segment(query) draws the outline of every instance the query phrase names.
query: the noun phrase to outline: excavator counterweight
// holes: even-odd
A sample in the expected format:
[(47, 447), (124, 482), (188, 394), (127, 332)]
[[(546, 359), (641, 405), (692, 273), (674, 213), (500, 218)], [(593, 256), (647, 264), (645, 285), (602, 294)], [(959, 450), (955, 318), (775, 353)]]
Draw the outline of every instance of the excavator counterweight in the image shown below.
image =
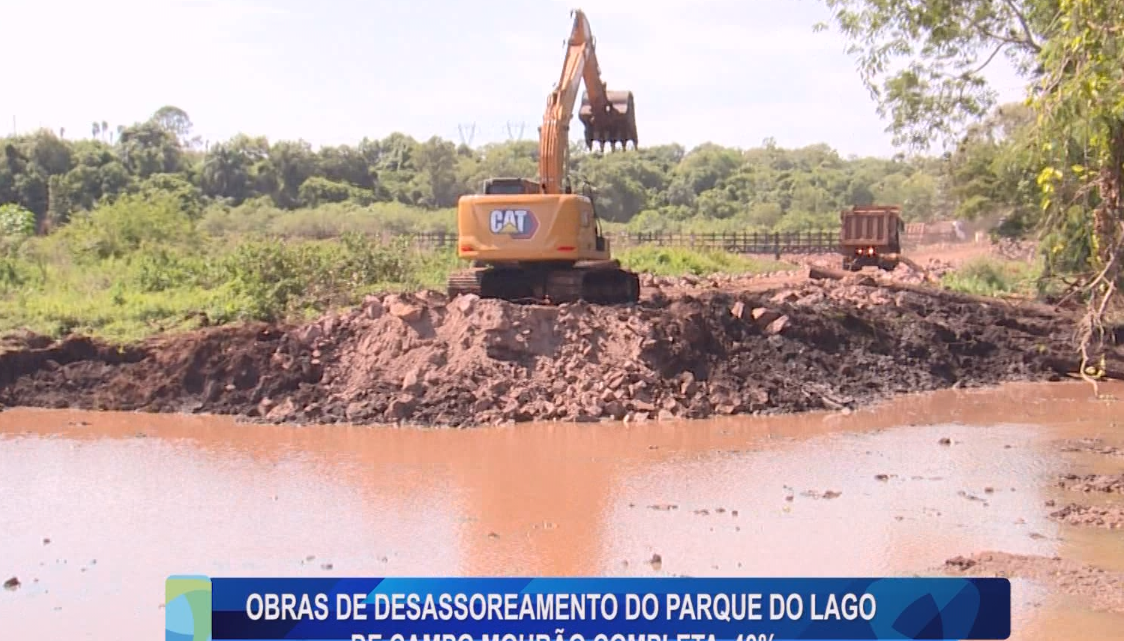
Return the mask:
[(569, 129), (582, 80), (586, 88), (579, 111), (588, 150), (596, 142), (613, 150), (638, 145), (633, 93), (629, 91), (608, 91), (602, 80), (589, 24), (582, 11), (576, 9), (560, 80), (549, 95), (540, 132), (539, 179), (495, 177), (484, 181), (482, 192), (458, 199), (458, 257), (473, 261), (473, 267), (451, 275), (446, 286), (450, 296), (469, 293), (513, 301), (557, 303), (581, 301), (602, 304), (636, 303), (640, 295), (639, 277), (612, 259), (609, 240), (603, 236), (592, 193), (574, 194), (566, 176)]

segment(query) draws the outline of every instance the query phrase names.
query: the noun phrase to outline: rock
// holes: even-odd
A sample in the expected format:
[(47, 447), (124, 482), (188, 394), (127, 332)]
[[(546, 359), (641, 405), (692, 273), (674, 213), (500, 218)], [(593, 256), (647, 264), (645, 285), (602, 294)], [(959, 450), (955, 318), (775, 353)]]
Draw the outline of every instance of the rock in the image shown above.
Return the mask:
[(604, 413), (616, 420), (620, 420), (625, 417), (626, 413), (624, 405), (618, 401), (610, 401), (604, 405)]
[(385, 310), (381, 301), (377, 296), (368, 296), (364, 298), (363, 310), (364, 314), (370, 319), (376, 319), (382, 316)]
[(13, 576), (4, 582), (3, 587), (8, 590), (13, 591), (18, 589), (22, 585), (17, 577)]
[(402, 380), (401, 389), (407, 392), (417, 392), (421, 390), (421, 385), (422, 375), (419, 368), (416, 368), (406, 373)]
[(745, 306), (743, 302), (737, 301), (731, 308), (731, 314), (735, 317), (739, 318), (743, 318)]
[(387, 417), (393, 420), (402, 420), (412, 413), (416, 405), (416, 400), (411, 394), (404, 394), (389, 403), (386, 411)]
[(348, 404), (348, 405), (345, 411), (345, 415), (348, 420), (354, 420), (362, 414), (366, 408), (366, 404), (356, 401)]
[(774, 295), (770, 300), (775, 304), (780, 304), (794, 301), (799, 299), (800, 295), (796, 292), (789, 290), (784, 290)]
[(317, 339), (321, 337), (323, 333), (319, 324), (311, 324), (306, 326), (298, 332), (298, 340), (306, 346), (311, 347)]
[(756, 406), (758, 407), (767, 405), (769, 402), (769, 394), (767, 390), (758, 387), (749, 390), (745, 398), (749, 401), (752, 406)]
[(476, 303), (480, 298), (479, 296), (473, 293), (459, 295), (451, 305), (459, 311), (467, 315), (472, 311)]
[(271, 408), (265, 416), (266, 419), (272, 421), (284, 421), (291, 417), (298, 409), (291, 398), (286, 398), (284, 401)]
[(419, 320), (422, 316), (424, 309), (422, 306), (408, 303), (396, 300), (389, 307), (389, 313), (407, 322), (413, 322)]
[(763, 327), (780, 317), (780, 313), (763, 307), (759, 307), (752, 310), (751, 314), (753, 319), (759, 326)]
[(784, 331), (789, 322), (789, 318), (787, 315), (783, 315), (773, 321), (766, 326), (765, 331), (771, 335), (778, 335)]

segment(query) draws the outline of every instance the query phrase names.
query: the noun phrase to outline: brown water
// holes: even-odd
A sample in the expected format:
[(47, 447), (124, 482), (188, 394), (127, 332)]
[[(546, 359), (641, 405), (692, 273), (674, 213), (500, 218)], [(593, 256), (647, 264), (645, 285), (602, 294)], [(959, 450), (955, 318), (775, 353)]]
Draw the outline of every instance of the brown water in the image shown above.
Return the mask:
[[(1052, 555), (1124, 571), (1124, 535), (1060, 526), (1047, 518), (1046, 499), (1069, 500), (1051, 488), (1052, 475), (1064, 471), (1112, 471), (1124, 468), (1123, 459), (1058, 452), (1058, 439), (1095, 436), (1122, 445), (1124, 402), (1097, 400), (1083, 384), (1018, 385), (987, 392), (950, 392), (905, 398), (868, 412), (626, 425), (552, 424), (455, 431), (242, 425), (217, 417), (23, 410), (0, 412), (0, 579), (19, 576), (21, 589), (0, 592), (0, 629), (29, 638), (137, 639), (161, 634), (164, 578), (171, 573), (308, 576), (455, 575), (926, 575), (950, 557), (987, 550)], [(1015, 581), (1015, 639), (1124, 638), (1124, 615), (1094, 613), (1045, 586)], [(832, 500), (803, 495), (829, 490), (842, 493)], [(1101, 388), (1124, 400), (1124, 386)], [(659, 568), (647, 563), (654, 553), (663, 557)]]

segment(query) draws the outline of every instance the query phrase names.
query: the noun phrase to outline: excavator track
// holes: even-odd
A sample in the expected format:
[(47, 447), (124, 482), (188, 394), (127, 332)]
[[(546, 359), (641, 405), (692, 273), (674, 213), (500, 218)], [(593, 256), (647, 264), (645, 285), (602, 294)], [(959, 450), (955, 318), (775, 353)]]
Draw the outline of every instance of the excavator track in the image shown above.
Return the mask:
[(447, 292), (450, 297), (470, 293), (485, 298), (500, 299), (518, 303), (557, 304), (581, 301), (604, 305), (631, 304), (639, 301), (640, 287), (638, 275), (620, 268), (618, 260), (586, 261), (564, 266), (483, 267), (460, 271), (451, 275), (448, 280)]

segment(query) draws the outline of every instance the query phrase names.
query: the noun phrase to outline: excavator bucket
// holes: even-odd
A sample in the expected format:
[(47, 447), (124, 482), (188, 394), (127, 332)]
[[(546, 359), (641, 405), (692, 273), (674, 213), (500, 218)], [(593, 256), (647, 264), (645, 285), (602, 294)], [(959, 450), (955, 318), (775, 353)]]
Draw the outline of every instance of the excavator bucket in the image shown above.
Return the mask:
[(629, 91), (607, 91), (608, 104), (604, 105), (604, 109), (595, 109), (589, 99), (588, 93), (584, 93), (578, 117), (585, 127), (585, 139), (587, 148), (592, 149), (593, 143), (598, 142), (602, 151), (606, 143), (610, 144), (610, 149), (615, 150), (618, 142), (624, 150), (630, 141), (635, 149), (638, 143), (633, 93)]

